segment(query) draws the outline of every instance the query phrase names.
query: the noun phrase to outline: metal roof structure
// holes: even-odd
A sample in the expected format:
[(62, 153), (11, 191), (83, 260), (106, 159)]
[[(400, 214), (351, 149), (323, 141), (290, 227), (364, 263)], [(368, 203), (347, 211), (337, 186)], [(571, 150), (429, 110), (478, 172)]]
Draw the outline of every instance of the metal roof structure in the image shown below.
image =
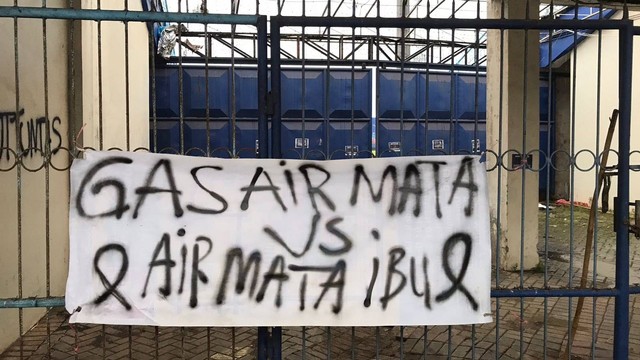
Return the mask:
[[(576, 46), (580, 44), (583, 40), (592, 35), (593, 31), (591, 30), (574, 31), (563, 29), (551, 31), (542, 31), (540, 35), (541, 36), (540, 45), (540, 67), (545, 68), (557, 61), (567, 54)], [(617, 11), (612, 9), (601, 9), (597, 7), (572, 7), (556, 14), (555, 17), (563, 19), (578, 19), (587, 21), (591, 20), (604, 19), (610, 18)]]
[[(334, 64), (400, 63), (412, 65), (429, 64), (478, 67), (486, 65), (486, 30), (464, 29), (448, 29), (352, 28), (284, 27), (281, 31), (281, 53), (283, 61), (298, 62), (305, 60), (307, 64), (327, 62)], [(487, 18), (487, 0), (277, 0), (269, 1), (231, 0), (227, 1), (201, 0), (144, 0), (151, 3), (161, 4), (164, 10), (179, 12), (202, 12), (224, 14), (246, 14), (297, 16), (369, 17), (412, 18)], [(202, 58), (208, 58), (211, 63), (222, 62), (233, 57), (238, 63), (254, 61), (256, 54), (257, 29), (249, 26), (187, 24), (178, 47), (183, 62), (202, 62)], [(549, 31), (541, 31), (541, 67), (548, 67), (550, 58), (553, 62), (560, 58), (587, 36), (587, 32), (574, 33), (557, 28), (549, 38)], [(539, 18), (576, 18), (585, 20), (610, 17), (616, 10), (602, 8), (606, 1), (598, 7), (566, 6), (578, 1), (551, 1), (540, 5)], [(553, 43), (549, 52), (549, 39)]]

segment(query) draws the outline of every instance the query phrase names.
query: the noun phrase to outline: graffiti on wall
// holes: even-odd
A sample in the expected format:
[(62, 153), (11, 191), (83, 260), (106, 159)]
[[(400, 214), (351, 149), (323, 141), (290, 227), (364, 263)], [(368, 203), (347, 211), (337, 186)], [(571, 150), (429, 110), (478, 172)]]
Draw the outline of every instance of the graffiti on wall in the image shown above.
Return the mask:
[[(21, 109), (19, 112), (11, 111), (0, 112), (0, 161), (9, 161), (11, 157), (11, 149), (17, 153), (27, 157), (42, 156), (49, 148), (53, 154), (56, 154), (63, 145), (63, 139), (61, 129), (62, 119), (58, 116), (48, 118), (44, 116), (31, 117), (25, 118), (25, 110)], [(16, 139), (18, 143), (16, 147)]]

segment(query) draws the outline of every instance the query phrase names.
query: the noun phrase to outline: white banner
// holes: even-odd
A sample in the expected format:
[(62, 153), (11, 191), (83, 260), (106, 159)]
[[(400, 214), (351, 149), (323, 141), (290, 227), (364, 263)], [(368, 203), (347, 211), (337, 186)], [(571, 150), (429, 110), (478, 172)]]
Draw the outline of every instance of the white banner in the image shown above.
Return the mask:
[(490, 299), (491, 253), (486, 171), (476, 156), (442, 156), (316, 161), (249, 159), (232, 160), (143, 153), (109, 152), (88, 152), (84, 159), (75, 160), (71, 169), (70, 264), (66, 293), (66, 309), (73, 314), (70, 322), (173, 326), (330, 326), (426, 325), (483, 323), (492, 321)]

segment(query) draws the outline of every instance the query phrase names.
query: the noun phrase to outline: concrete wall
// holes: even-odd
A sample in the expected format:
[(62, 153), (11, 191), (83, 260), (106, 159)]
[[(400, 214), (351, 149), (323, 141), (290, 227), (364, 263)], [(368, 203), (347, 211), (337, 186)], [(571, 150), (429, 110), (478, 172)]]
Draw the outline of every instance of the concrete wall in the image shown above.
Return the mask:
[[(598, 37), (596, 32), (578, 46), (576, 51), (571, 57), (572, 87), (575, 81), (575, 94), (571, 93), (571, 100), (575, 100), (574, 126), (575, 136), (573, 144), (576, 153), (583, 149), (588, 149), (594, 152), (602, 152), (609, 125), (609, 119), (613, 109), (618, 108), (618, 85), (619, 51), (618, 36), (616, 31), (602, 31), (601, 56), (600, 98), (598, 102)], [(632, 101), (634, 105), (632, 111), (631, 136), (631, 164), (640, 164), (640, 124), (637, 120), (640, 116), (640, 109), (635, 105), (640, 103), (640, 38), (636, 37), (634, 41), (633, 71), (632, 80), (633, 84)], [(576, 169), (574, 175), (574, 200), (591, 203), (595, 187), (596, 175), (595, 169), (583, 171)], [(630, 200), (640, 199), (640, 172), (631, 172), (631, 179)], [(593, 156), (584, 150), (576, 159), (577, 166), (586, 170), (594, 164)], [(613, 177), (609, 199), (612, 207), (613, 198), (617, 192), (617, 179)], [(618, 125), (612, 141), (612, 149), (618, 151)], [(618, 161), (617, 155), (612, 152), (609, 157), (608, 165), (615, 165)], [(620, 18), (619, 12), (614, 18)], [(575, 73), (572, 71), (575, 63)], [(637, 20), (636, 26), (640, 24)], [(598, 103), (600, 107), (598, 112)]]
[[(491, 149), (497, 153), (515, 150), (525, 154), (532, 151), (534, 166), (539, 163), (539, 153), (532, 150), (539, 148), (539, 31), (507, 30), (502, 37), (498, 30), (489, 30), (487, 40), (487, 149)], [(497, 169), (488, 173), (494, 251), (499, 252), (500, 268), (507, 270), (532, 269), (540, 263), (537, 251), (538, 235), (538, 183), (539, 173), (531, 171), (499, 171)], [(488, 17), (499, 18), (502, 14), (502, 1), (504, 1), (504, 17), (510, 19), (524, 19), (527, 13), (537, 15), (538, 1), (523, 2), (516, 0), (491, 0), (488, 4)], [(506, 166), (512, 167), (510, 155), (505, 155)], [(523, 149), (523, 136), (526, 132), (526, 148)]]
[[(554, 156), (553, 163), (556, 167), (555, 174), (555, 182), (553, 198), (560, 199), (569, 199), (570, 195), (570, 161), (566, 154), (570, 154), (571, 148), (571, 84), (569, 76), (556, 76), (554, 86), (555, 86), (554, 93), (556, 103), (554, 116), (555, 120), (555, 130), (556, 136), (555, 147), (557, 154), (563, 154)], [(569, 73), (570, 69), (568, 61), (563, 66), (558, 69), (558, 73)]]
[[(126, 61), (125, 24), (121, 22), (102, 22), (101, 27), (101, 51), (99, 51), (98, 26), (97, 22), (83, 22), (81, 30), (82, 54), (80, 88), (81, 116), (78, 120), (79, 126), (85, 126), (81, 136), (82, 146), (98, 149), (118, 148), (132, 151), (139, 147), (148, 148), (149, 130), (149, 114), (148, 110), (149, 96), (148, 84), (149, 80), (148, 41), (147, 29), (145, 23), (128, 23), (128, 65)], [(102, 9), (111, 10), (125, 10), (125, 0), (115, 0), (107, 2), (101, 1)], [(82, 1), (83, 9), (97, 9), (97, 0)], [(129, 10), (142, 10), (140, 0), (129, 0)], [(128, 70), (129, 109), (127, 111), (127, 68)], [(98, 87), (102, 81), (102, 93)], [(100, 121), (103, 125), (101, 133)], [(99, 111), (102, 102), (102, 112)]]
[[(43, 163), (43, 154), (49, 138), (52, 151), (60, 146), (67, 147), (67, 132), (69, 121), (67, 95), (67, 23), (59, 21), (48, 21), (46, 34), (47, 82), (45, 89), (45, 70), (42, 20), (32, 19), (18, 19), (17, 85), (15, 77), (14, 19), (0, 19), (0, 65), (0, 111), (5, 115), (0, 120), (3, 152), (0, 161), (0, 168), (5, 169), (15, 162), (14, 152), (20, 152), (21, 145), (16, 146), (16, 130), (25, 149), (23, 158), (24, 168), (15, 167), (9, 171), (0, 171), (0, 202), (2, 209), (0, 219), (0, 247), (0, 298), (19, 297), (19, 266), (21, 270), (22, 297), (63, 296), (67, 268), (68, 242), (68, 172), (45, 168), (32, 172), (25, 170), (41, 167)], [(19, 310), (0, 310), (0, 350), (4, 349), (18, 337)], [(45, 312), (41, 309), (23, 310), (23, 331), (28, 330)], [(68, 163), (68, 152), (58, 149), (52, 156), (52, 163), (63, 169)], [(23, 1), (18, 2), (23, 6), (42, 6), (39, 0)], [(64, 6), (66, 2), (49, 0), (48, 7)], [(13, 119), (16, 109), (24, 114), (18, 117), (19, 131)], [(49, 246), (50, 269), (47, 277), (47, 241)], [(0, 6), (13, 5), (13, 0), (0, 0)], [(47, 292), (47, 281), (51, 286)]]
[[(77, 41), (73, 45), (69, 43), (70, 24), (66, 21), (52, 20), (46, 21), (46, 58), (43, 31), (43, 21), (38, 19), (18, 19), (17, 55), (14, 48), (14, 19), (1, 18), (0, 23), (0, 65), (0, 149), (0, 233), (0, 298), (63, 296), (68, 266), (68, 251), (69, 177), (68, 173), (70, 140), (75, 137), (82, 124), (87, 124), (79, 139), (86, 146), (99, 147), (99, 127), (97, 25), (93, 22), (76, 22), (74, 36)], [(104, 149), (117, 146), (127, 149), (124, 44), (124, 25), (103, 23), (102, 78)], [(132, 23), (129, 27), (130, 70), (129, 148), (148, 147), (148, 42), (146, 26)], [(19, 312), (15, 309), (0, 309), (0, 353), (19, 337)], [(28, 331), (44, 313), (44, 309), (25, 309), (22, 313), (22, 332)], [(41, 0), (19, 0), (19, 6), (42, 6)], [(62, 0), (47, 0), (47, 7), (64, 7), (69, 2)], [(70, 52), (73, 47), (75, 76), (71, 80)], [(43, 156), (51, 148), (51, 166), (47, 166)], [(141, 10), (140, 1), (131, 1), (130, 10)], [(22, 166), (15, 166), (15, 153), (22, 154)], [(0, 6), (13, 6), (13, 0), (0, 0)], [(115, 7), (118, 1), (110, 1), (109, 6)]]

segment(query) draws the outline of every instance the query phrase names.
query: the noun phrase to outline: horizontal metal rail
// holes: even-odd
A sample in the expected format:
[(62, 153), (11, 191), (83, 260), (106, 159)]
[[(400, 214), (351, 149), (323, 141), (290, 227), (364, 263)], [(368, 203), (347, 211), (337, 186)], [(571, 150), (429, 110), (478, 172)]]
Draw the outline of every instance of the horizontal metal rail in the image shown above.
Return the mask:
[(618, 20), (605, 19), (591, 20), (558, 20), (536, 19), (462, 19), (456, 18), (452, 19), (436, 18), (371, 18), (349, 17), (304, 17), (282, 16), (272, 16), (270, 19), (272, 23), (276, 23), (280, 26), (300, 26), (341, 27), (388, 28), (416, 28), (435, 29), (440, 28), (471, 29), (538, 30), (558, 29), (591, 30), (620, 29), (627, 27), (629, 20), (622, 19)]
[[(192, 65), (198, 64), (192, 68), (202, 68), (199, 64), (230, 65), (233, 59), (224, 57), (208, 57), (210, 58), (195, 56), (181, 56), (182, 64), (182, 68), (188, 68)], [(304, 59), (305, 66), (314, 66), (326, 68), (327, 63), (333, 66), (341, 66), (347, 68), (352, 68), (354, 61), (349, 60)], [(419, 62), (405, 62), (403, 67), (411, 69), (425, 69), (449, 72), (451, 71), (451, 66), (446, 64), (438, 64)], [(355, 63), (359, 66), (363, 65), (368, 66), (376, 66), (380, 65), (382, 69), (400, 69), (404, 63), (396, 61), (356, 60)], [(464, 65), (455, 65), (455, 72), (477, 72), (482, 75), (486, 73), (486, 66)], [(180, 61), (180, 57), (172, 56), (164, 63), (156, 63), (156, 69), (161, 68), (174, 68)], [(254, 68), (258, 61), (256, 58), (237, 58), (233, 60), (236, 65), (252, 65)], [(303, 63), (301, 59), (281, 59), (282, 65), (291, 66), (299, 66)], [(569, 77), (569, 73), (554, 70), (553, 75), (557, 77)], [(548, 77), (548, 69), (540, 69), (541, 79)]]
[[(540, 297), (544, 298), (563, 297), (612, 297), (617, 295), (618, 291), (613, 288), (599, 289), (577, 288), (560, 288), (546, 289), (542, 288), (538, 289), (528, 288), (529, 289), (516, 288), (512, 289), (491, 289), (491, 297), (496, 298), (519, 298)], [(640, 293), (640, 288), (638, 290)]]
[(190, 13), (153, 12), (139, 11), (102, 10), (86, 9), (72, 9), (56, 8), (0, 6), (0, 17), (9, 18), (27, 18), (58, 19), (106, 21), (127, 21), (150, 22), (170, 22), (191, 23), (245, 25), (256, 25), (261, 16), (257, 15), (212, 14)]
[[(285, 33), (281, 35), (281, 41), (298, 41), (304, 38), (305, 41), (342, 41), (346, 43), (353, 41), (360, 42), (370, 40), (374, 40), (394, 44), (404, 40), (404, 45), (431, 45), (449, 47), (477, 47), (481, 49), (486, 49), (486, 43), (478, 43), (467, 41), (454, 40), (454, 41), (441, 39), (433, 40), (428, 40), (425, 38), (409, 38), (403, 39), (399, 37), (355, 34), (357, 35), (338, 35), (306, 34), (302, 37), (300, 33)], [(220, 38), (230, 38), (250, 40), (255, 39), (255, 33), (245, 32), (231, 33), (233, 32), (221, 32), (187, 31), (182, 33), (183, 37)]]
[[(394, 18), (325, 17), (305, 17), (273, 16), (270, 21), (275, 21), (282, 26), (360, 27), (413, 28), (457, 28), (480, 29), (541, 29), (619, 29), (625, 27), (627, 20), (613, 20), (609, 19), (589, 20), (503, 19), (446, 19), (432, 18), (428, 19), (408, 18), (399, 20)], [(107, 10), (28, 7), (0, 6), (0, 17), (17, 18), (63, 19), (104, 21), (135, 21), (201, 23), (252, 25), (257, 24), (259, 15), (209, 14)], [(640, 29), (636, 28), (635, 32), (640, 34)]]
[[(164, 64), (156, 63), (156, 68), (172, 68), (182, 61), (182, 68), (187, 68), (191, 65), (199, 64), (195, 68), (203, 68), (199, 65), (206, 63), (210, 65), (228, 65), (232, 62), (231, 58), (213, 57), (208, 58), (197, 56), (185, 57), (171, 56)], [(313, 59), (305, 59), (304, 62), (306, 67), (321, 67), (326, 68), (327, 63), (334, 67), (352, 68), (354, 60), (339, 60)], [(400, 69), (403, 62), (395, 61), (361, 60), (355, 60), (356, 67), (367, 66), (373, 67), (380, 65), (382, 69)], [(411, 69), (426, 69), (450, 72), (452, 66), (443, 64), (426, 64), (423, 62), (406, 62), (403, 67)], [(455, 65), (455, 72), (476, 72), (476, 70), (481, 74), (486, 74), (486, 67), (482, 66), (477, 67), (473, 65)], [(236, 58), (233, 60), (236, 65), (251, 65), (255, 66), (258, 61), (254, 58)], [(299, 59), (286, 59), (282, 58), (281, 63), (285, 66), (301, 66), (303, 60)]]
[(53, 307), (64, 307), (65, 303), (65, 297), (49, 297), (47, 298), (33, 298), (11, 299), (0, 299), (0, 309), (5, 308), (30, 308)]
[[(491, 289), (491, 297), (496, 298), (517, 298), (540, 297), (544, 298), (563, 297), (612, 297), (617, 295), (618, 291), (614, 288), (598, 289), (588, 289), (590, 288), (580, 289), (576, 288), (570, 289), (555, 288), (551, 289), (526, 289), (515, 288), (511, 289)], [(50, 297), (48, 298), (32, 298), (14, 299), (10, 298), (0, 299), (0, 309), (17, 308), (60, 307), (65, 307), (65, 297)], [(640, 294), (640, 285), (630, 287), (630, 294)]]

